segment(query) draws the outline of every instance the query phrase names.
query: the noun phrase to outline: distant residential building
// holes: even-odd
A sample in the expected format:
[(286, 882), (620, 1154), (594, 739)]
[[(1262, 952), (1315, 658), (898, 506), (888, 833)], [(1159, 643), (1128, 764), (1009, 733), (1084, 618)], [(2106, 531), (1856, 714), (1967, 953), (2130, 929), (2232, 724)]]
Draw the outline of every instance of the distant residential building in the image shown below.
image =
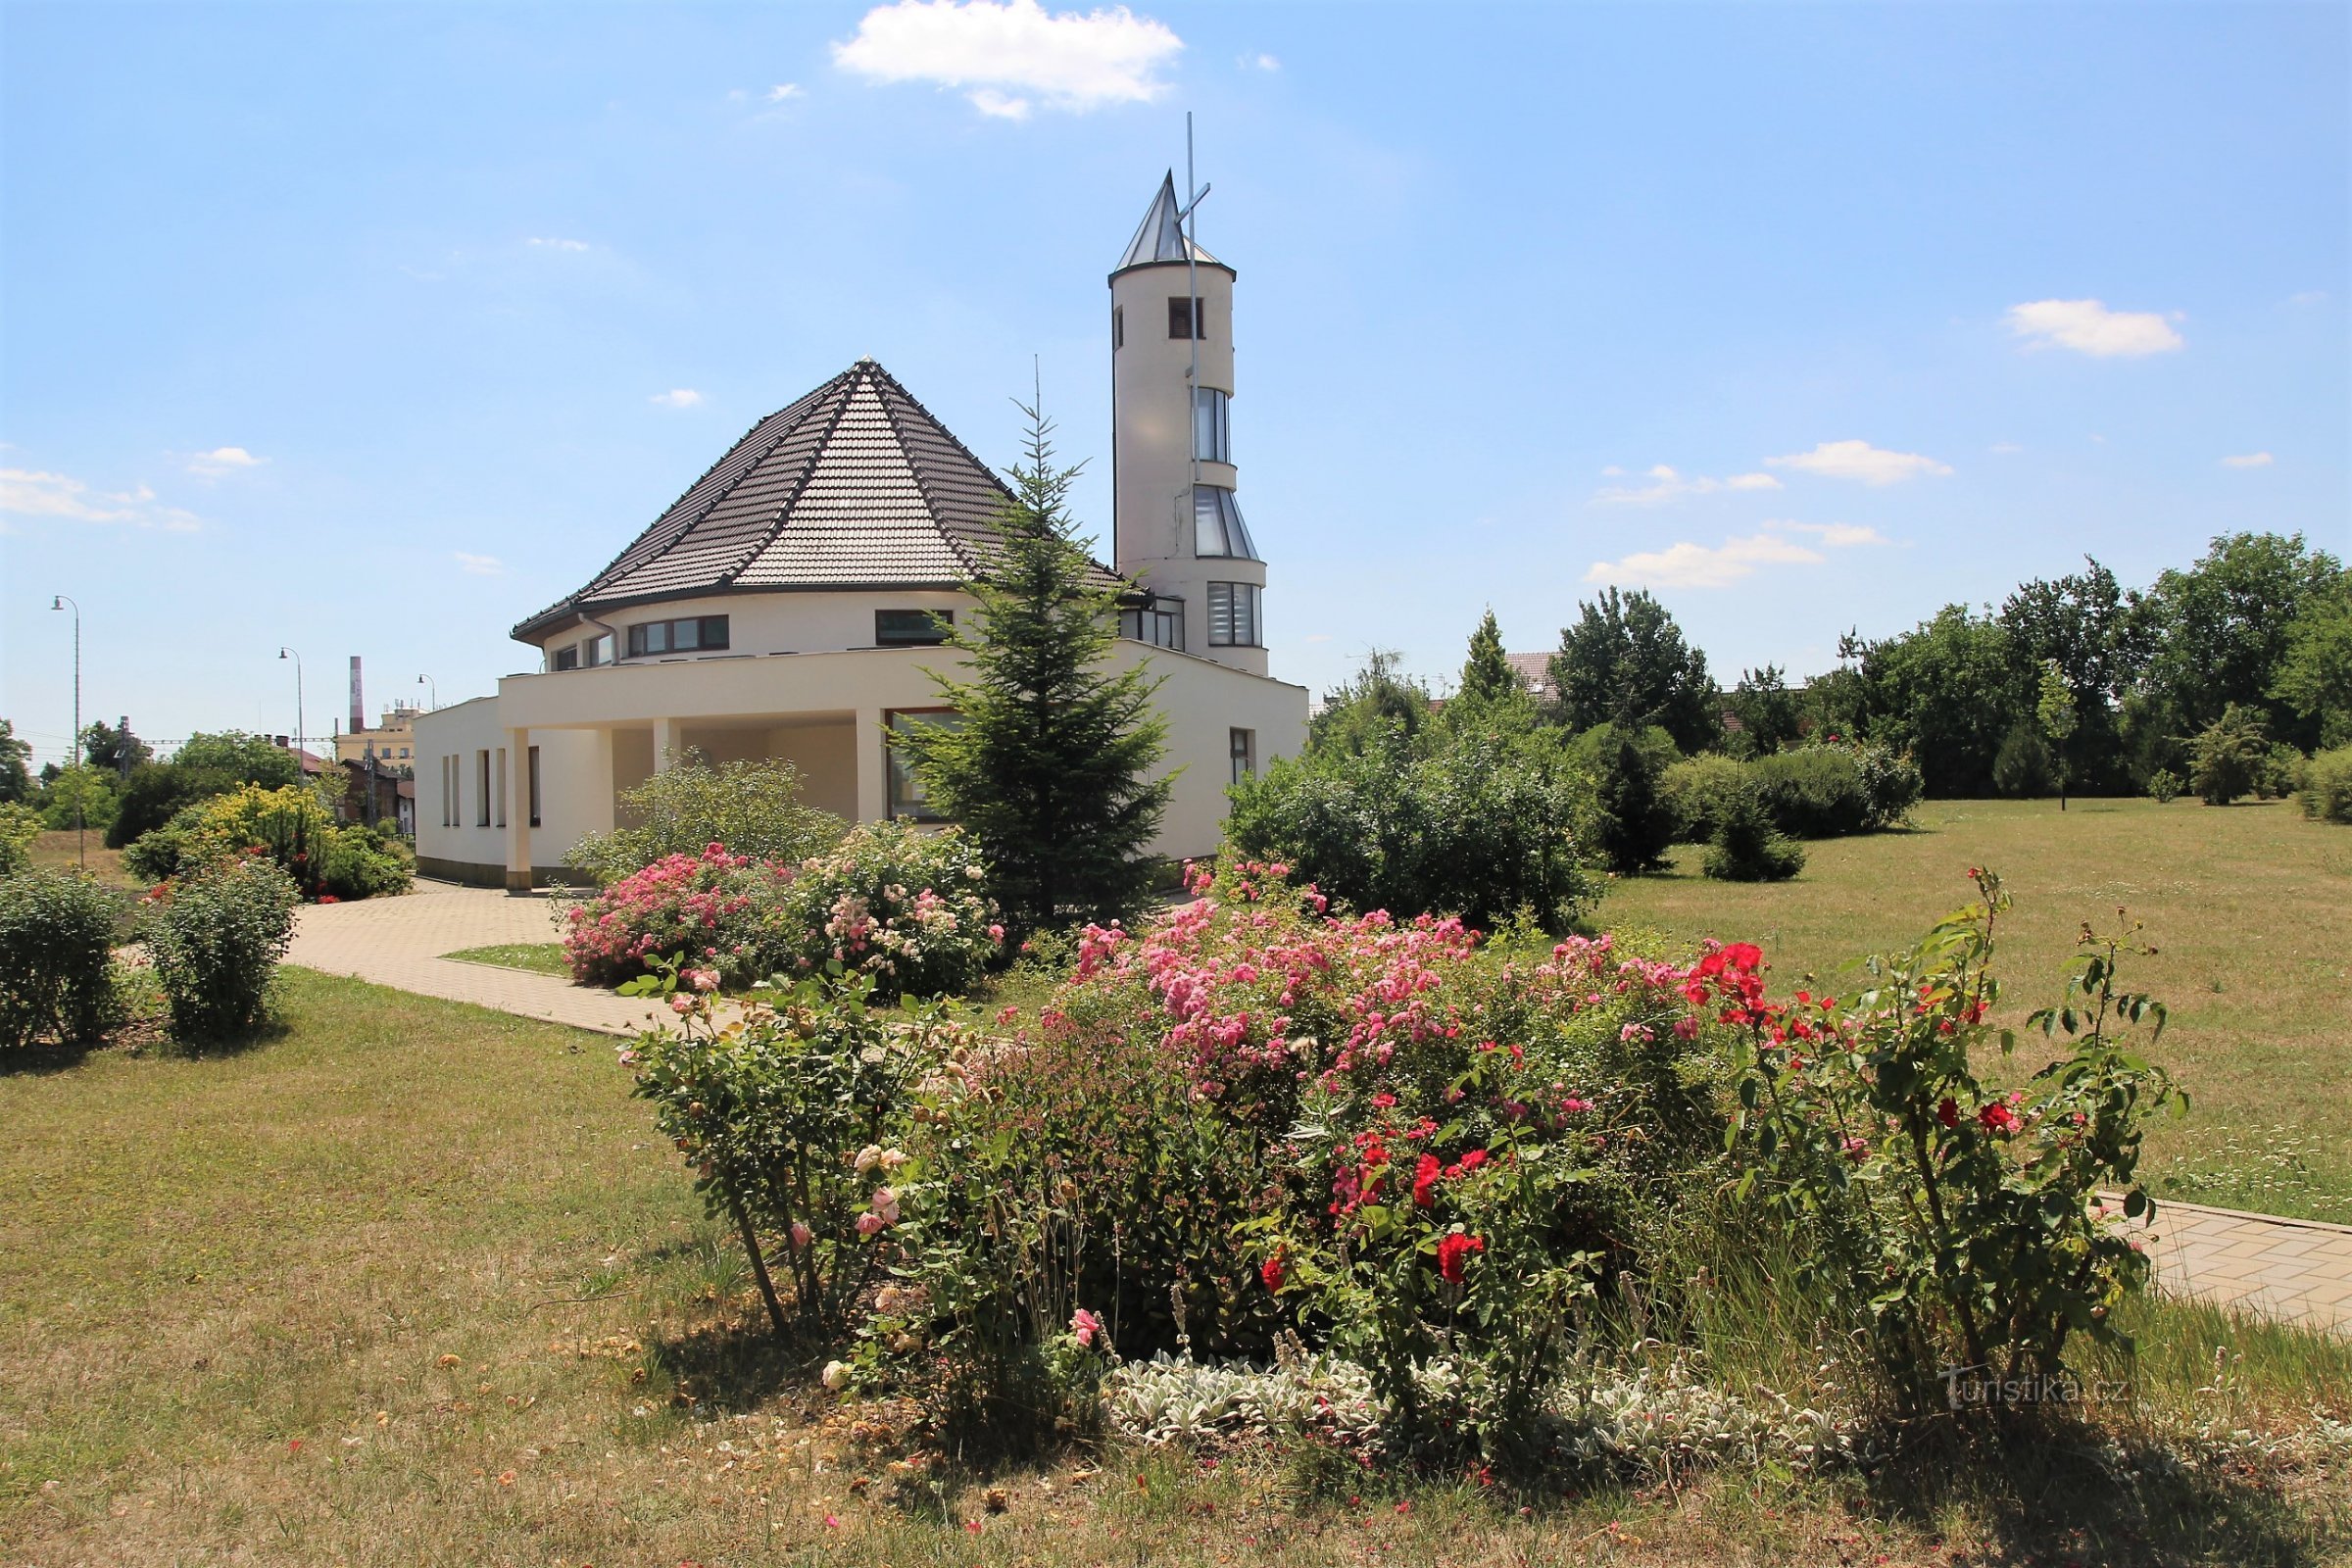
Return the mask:
[(396, 704), (383, 711), (377, 727), (347, 732), (335, 738), (336, 760), (343, 763), (363, 762), (372, 758), (388, 767), (415, 767), (413, 723), (420, 710), (412, 705)]
[(1518, 672), (1531, 695), (1541, 704), (1550, 704), (1555, 696), (1550, 670), (1550, 662), (1554, 655), (1549, 652), (1505, 654), (1506, 661)]

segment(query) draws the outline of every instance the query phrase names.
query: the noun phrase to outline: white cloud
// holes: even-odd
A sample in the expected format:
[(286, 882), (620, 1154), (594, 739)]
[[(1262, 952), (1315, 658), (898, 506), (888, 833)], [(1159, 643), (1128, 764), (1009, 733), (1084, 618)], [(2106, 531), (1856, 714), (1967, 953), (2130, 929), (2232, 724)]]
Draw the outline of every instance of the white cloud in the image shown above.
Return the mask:
[(2028, 339), (2030, 348), (2060, 346), (2096, 357), (2136, 357), (2179, 350), (2184, 346), (2184, 339), (2163, 316), (2152, 312), (2112, 312), (2096, 299), (2071, 300), (2050, 299), (2012, 307), (2005, 318), (2013, 332)]
[(10, 467), (0, 469), (0, 513), (92, 523), (116, 523), (187, 532), (199, 527), (199, 518), (182, 509), (156, 505), (156, 494), (144, 484), (125, 492), (95, 491), (83, 482), (59, 473)]
[(778, 104), (803, 96), (805, 90), (796, 83), (778, 83), (770, 87), (764, 96), (764, 101), (770, 104)]
[(1819, 564), (1828, 559), (1816, 551), (1784, 538), (1762, 533), (1729, 539), (1715, 548), (1680, 541), (1661, 551), (1632, 554), (1618, 563), (1597, 562), (1586, 572), (1586, 582), (1665, 587), (1709, 588), (1724, 587), (1751, 575), (1759, 565), (1769, 564)]
[(677, 409), (693, 408), (702, 404), (705, 400), (703, 394), (697, 390), (685, 388), (676, 388), (665, 392), (653, 395), (650, 401), (658, 405)]
[(186, 465), (190, 471), (205, 477), (219, 477), (233, 471), (260, 466), (268, 460), (257, 457), (242, 447), (224, 446), (209, 452), (197, 454), (189, 458)]
[[(1840, 523), (1815, 524), (1784, 520), (1767, 521), (1761, 533), (1728, 538), (1719, 546), (1710, 547), (1680, 541), (1660, 551), (1637, 553), (1617, 562), (1597, 562), (1586, 572), (1586, 582), (1700, 589), (1724, 587), (1748, 577), (1760, 566), (1771, 564), (1820, 564), (1828, 560), (1821, 550), (1884, 545), (1890, 543), (1873, 527)], [(1819, 549), (1783, 537), (1790, 532), (1812, 535)]]
[(1184, 47), (1169, 27), (1121, 6), (1088, 12), (1049, 13), (1034, 0), (899, 0), (867, 11), (853, 38), (832, 47), (836, 67), (883, 83), (921, 81), (967, 90), (967, 97), (984, 115), (1016, 120), (1027, 118), (1034, 99), (1048, 108), (1078, 113), (1115, 104), (1151, 101), (1166, 88), (1157, 74)]
[(563, 237), (529, 237), (526, 242), (529, 246), (548, 249), (565, 253), (579, 253), (588, 251), (591, 247), (588, 242)]
[(453, 556), (463, 571), (467, 574), (487, 576), (497, 575), (503, 572), (503, 563), (496, 557), (460, 552), (453, 552)]
[(1766, 521), (1764, 527), (1788, 530), (1812, 535), (1824, 546), (1830, 548), (1848, 548), (1886, 545), (1891, 543), (1872, 526), (1841, 523), (1816, 524), (1783, 520)]
[[(1643, 476), (1650, 482), (1642, 485), (1606, 487), (1595, 494), (1592, 504), (1658, 505), (1688, 497), (1725, 491), (1779, 490), (1782, 482), (1768, 473), (1756, 472), (1733, 475), (1722, 479), (1705, 476), (1684, 476), (1671, 466), (1660, 465), (1652, 466)], [(1604, 476), (1624, 476), (1625, 469), (1613, 465), (1601, 469)]]
[(2274, 463), (2273, 455), (2267, 451), (2260, 451), (2249, 454), (2227, 456), (2221, 460), (2224, 466), (2235, 468), (2251, 468), (2269, 466)]
[(1268, 53), (1246, 53), (1239, 58), (1239, 63), (1244, 70), (1252, 69), (1269, 73), (1279, 72), (1282, 68), (1279, 59)]
[(1877, 486), (1891, 484), (1923, 474), (1947, 475), (1953, 471), (1949, 466), (1919, 454), (1900, 453), (1876, 448), (1859, 439), (1821, 443), (1809, 452), (1764, 459), (1768, 466), (1788, 467), (1824, 476), (1850, 479)]

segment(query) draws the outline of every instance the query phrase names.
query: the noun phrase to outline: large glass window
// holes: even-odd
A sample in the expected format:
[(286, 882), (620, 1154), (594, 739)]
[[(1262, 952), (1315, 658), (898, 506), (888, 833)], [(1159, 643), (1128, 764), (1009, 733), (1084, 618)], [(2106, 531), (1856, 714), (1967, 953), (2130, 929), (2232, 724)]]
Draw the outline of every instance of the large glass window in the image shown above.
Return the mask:
[(1194, 455), (1196, 459), (1230, 465), (1233, 461), (1231, 454), (1229, 418), (1230, 394), (1220, 389), (1197, 387), (1194, 392)]
[[(897, 745), (886, 745), (886, 811), (891, 818), (932, 822), (948, 820), (929, 802), (920, 779), (906, 755)], [(887, 710), (884, 723), (893, 732), (904, 733), (917, 725), (942, 725), (960, 728), (963, 716), (951, 710)]]
[(953, 611), (906, 610), (879, 610), (875, 612), (876, 621), (875, 642), (877, 646), (935, 646), (944, 643), (953, 626)]
[(1200, 557), (1234, 557), (1253, 560), (1257, 558), (1232, 491), (1216, 486), (1197, 485), (1195, 489), (1196, 554)]
[(1211, 646), (1262, 646), (1262, 627), (1260, 615), (1260, 589), (1256, 584), (1210, 582), (1208, 586), (1208, 641)]
[(1184, 602), (1180, 599), (1151, 595), (1144, 603), (1120, 610), (1120, 636), (1152, 646), (1180, 651), (1184, 650)]
[(591, 668), (613, 663), (613, 637), (608, 633), (591, 638), (580, 644), (581, 663)]
[(726, 649), (729, 645), (729, 617), (721, 614), (633, 624), (627, 628), (627, 654), (632, 658)]

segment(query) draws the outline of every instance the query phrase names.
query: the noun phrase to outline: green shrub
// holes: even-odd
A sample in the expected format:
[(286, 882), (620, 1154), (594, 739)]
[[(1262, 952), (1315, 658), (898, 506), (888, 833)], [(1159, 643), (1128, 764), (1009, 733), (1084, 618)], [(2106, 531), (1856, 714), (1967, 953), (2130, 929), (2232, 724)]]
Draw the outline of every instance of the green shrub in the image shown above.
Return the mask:
[(1678, 842), (1704, 844), (1712, 841), (1726, 808), (1735, 798), (1752, 791), (1751, 774), (1747, 764), (1731, 757), (1712, 753), (1673, 762), (1660, 777), (1660, 792), (1673, 812)]
[(2228, 705), (2222, 716), (2190, 742), (2191, 783), (2207, 805), (2226, 806), (2254, 791), (2269, 764), (2271, 742), (2264, 719), (2258, 711), (2234, 703)]
[[(762, 999), (769, 1004), (722, 1030), (715, 1023), (711, 973), (662, 962), (656, 973), (625, 988), (627, 994), (666, 998), (677, 1026), (643, 1031), (621, 1058), (636, 1073), (636, 1095), (653, 1102), (658, 1126), (685, 1156), (710, 1213), (731, 1223), (743, 1242), (779, 1336), (791, 1318), (816, 1340), (841, 1333), (873, 1281), (901, 1218), (898, 1195), (916, 1084), (942, 1071), (960, 1071), (970, 1046), (969, 1034), (939, 1009), (891, 1012), (869, 1006), (872, 988), (861, 976), (817, 975)], [(782, 1263), (786, 1290), (780, 1294), (765, 1262), (771, 1254)]]
[(1786, 880), (1798, 874), (1805, 862), (1805, 853), (1796, 843), (1779, 832), (1757, 792), (1745, 789), (1735, 793), (1719, 812), (1713, 840), (1703, 859), (1704, 874), (1711, 879), (1749, 882)]
[(1885, 824), (1866, 784), (1859, 749), (1839, 744), (1820, 744), (1795, 748), (1753, 760), (1749, 765), (1749, 776), (1769, 816), (1780, 830), (1794, 837), (1815, 839), (1863, 833)]
[(46, 1036), (75, 1047), (100, 1042), (116, 1011), (109, 967), (115, 937), (115, 903), (96, 881), (83, 875), (26, 869), (0, 880), (0, 1047), (23, 1047)]
[(2307, 819), (2352, 824), (2352, 746), (2340, 746), (2315, 754), (2306, 766), (2298, 796), (2299, 807)]
[(267, 854), (249, 853), (203, 865), (168, 886), (148, 920), (146, 941), (176, 1039), (191, 1043), (226, 1040), (253, 1028), (266, 1017), (273, 991), (277, 964), (291, 943), (294, 911), (301, 898), (294, 882)]
[(2256, 792), (2262, 799), (2284, 799), (2300, 791), (2309, 760), (2301, 751), (2288, 742), (2273, 742), (2265, 758), (2256, 781)]
[(609, 885), (673, 856), (699, 857), (713, 842), (753, 860), (795, 863), (835, 844), (847, 828), (840, 818), (802, 803), (799, 770), (783, 760), (738, 760), (713, 767), (696, 749), (675, 756), (672, 765), (618, 796), (619, 817), (633, 824), (582, 839), (564, 854), (564, 861), (600, 886)]
[(1597, 844), (1607, 868), (1623, 876), (1660, 869), (1677, 831), (1675, 811), (1660, 790), (1664, 773), (1678, 758), (1672, 739), (1663, 728), (1639, 729), (1606, 722), (1583, 733), (1573, 744), (1574, 754), (1590, 768), (1593, 777), (1599, 817)]
[(2002, 1094), (1980, 1080), (1977, 1054), (1993, 1040), (2007, 1055), (2014, 1038), (1985, 1021), (2001, 995), (1992, 971), (1995, 924), (2009, 906), (1995, 875), (1974, 872), (1984, 900), (1944, 921), (1918, 950), (1872, 963), (1873, 983), (1844, 1004), (1800, 992), (1787, 1004), (1766, 1000), (1756, 948), (1734, 944), (1697, 970), (1724, 1014), (1747, 1029), (1737, 1057), (1741, 1155), (1805, 1250), (1804, 1273), (1852, 1322), (1872, 1324), (1868, 1340), (1894, 1391), (1919, 1406), (1945, 1402), (1938, 1371), (1953, 1368), (1994, 1380), (2059, 1376), (2072, 1336), (2129, 1348), (2112, 1313), (2151, 1277), (2148, 1257), (2110, 1222), (2103, 1193), (2123, 1191), (2125, 1215), (2138, 1217), (2151, 1205), (2133, 1180), (2145, 1123), (2162, 1106), (2182, 1107), (2166, 1075), (2132, 1054), (2142, 1022), (2151, 1041), (2163, 1025), (2162, 1004), (2116, 988), (2117, 959), (2133, 949), (2128, 933), (2085, 940), (2062, 1004), (2031, 1020), (2071, 1040), (2069, 1053), (2034, 1074), (2029, 1087)]
[(338, 827), (329, 837), (321, 870), (322, 898), (353, 900), (406, 893), (414, 884), (415, 853), (398, 837), (361, 827)]
[(28, 807), (15, 803), (0, 803), (0, 877), (10, 876), (29, 868), (31, 846), (43, 829), (40, 813)]
[(2018, 719), (2008, 730), (1995, 757), (1992, 772), (1994, 786), (2002, 794), (2013, 798), (2038, 798), (2054, 793), (2056, 783), (2055, 763), (2037, 721), (2030, 717)]
[(2184, 786), (2184, 781), (2169, 769), (2159, 768), (2148, 778), (2147, 793), (2160, 804), (2169, 804), (2180, 796)]
[(1321, 748), (1302, 758), (1278, 760), (1260, 775), (1234, 785), (1226, 841), (1231, 856), (1285, 865), (1298, 878), (1359, 910), (1383, 908), (1406, 915), (1441, 910), (1489, 927), (1525, 908), (1549, 929), (1562, 929), (1596, 898), (1598, 887), (1588, 865), (1598, 833), (1592, 789), (1544, 733), (1467, 732), (1414, 740), (1393, 725), (1370, 733), (1360, 751)]

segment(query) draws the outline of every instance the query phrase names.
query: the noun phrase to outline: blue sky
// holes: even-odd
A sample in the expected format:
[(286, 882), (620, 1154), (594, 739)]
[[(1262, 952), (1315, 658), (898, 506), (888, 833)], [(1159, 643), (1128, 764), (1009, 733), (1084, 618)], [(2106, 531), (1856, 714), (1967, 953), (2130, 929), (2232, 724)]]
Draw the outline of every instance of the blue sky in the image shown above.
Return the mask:
[(2135, 583), (2232, 528), (2297, 529), (2342, 553), (2348, 545), (2347, 10), (2338, 6), (1137, 6), (1127, 15), (918, 2), (892, 6), (6, 5), (0, 237), (0, 710), (53, 757), (71, 726), (69, 594), (84, 609), (84, 709), (167, 741), (206, 727), (294, 728), (288, 644), (305, 656), (311, 731), (340, 714), (346, 657), (365, 656), (371, 708), (429, 674), (448, 703), (530, 662), (506, 628), (583, 582), (760, 416), (871, 353), (991, 462), (1012, 457), (1034, 355), (1089, 523), (1107, 527), (1108, 270), (1199, 114), (1202, 243), (1238, 267), (1235, 444), (1250, 523), (1267, 559), (1274, 671), (1320, 689), (1377, 643), (1445, 675), (1490, 603), (1514, 649), (1545, 648), (1601, 581), (1653, 585), (1727, 680), (1763, 661), (1817, 671), (1848, 626), (1879, 634), (2095, 555)]

